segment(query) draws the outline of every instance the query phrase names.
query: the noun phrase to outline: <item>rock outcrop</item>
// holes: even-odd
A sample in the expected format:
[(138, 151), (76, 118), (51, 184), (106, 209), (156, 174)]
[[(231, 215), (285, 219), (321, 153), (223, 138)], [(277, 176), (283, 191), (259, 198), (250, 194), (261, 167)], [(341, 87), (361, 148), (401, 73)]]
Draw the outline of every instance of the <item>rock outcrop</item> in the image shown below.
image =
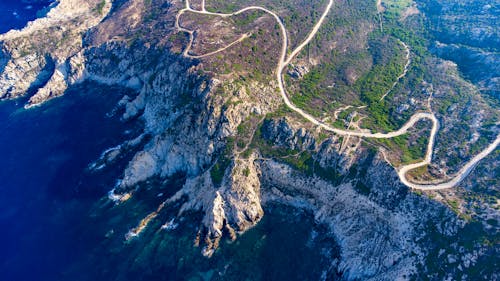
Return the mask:
[[(203, 213), (199, 235), (203, 237), (203, 254), (211, 257), (224, 236), (233, 239), (259, 222), (263, 216), (266, 204), (274, 202), (295, 206), (313, 213), (317, 222), (326, 225), (341, 247), (341, 260), (337, 269), (348, 280), (404, 280), (415, 274), (429, 253), (419, 240), (426, 235), (425, 225), (441, 223), (439, 235), (446, 238), (457, 232), (461, 222), (453, 213), (438, 203), (410, 192), (399, 181), (395, 170), (385, 162), (379, 153), (363, 145), (360, 138), (331, 136), (321, 139), (316, 128), (307, 127), (301, 119), (293, 116), (264, 117), (279, 108), (282, 101), (273, 81), (252, 81), (242, 85), (238, 78), (204, 71), (204, 61), (188, 59), (173, 51), (172, 41), (182, 40), (174, 28), (175, 12), (182, 7), (180, 3), (166, 2), (145, 5), (147, 1), (116, 1), (112, 10), (110, 1), (86, 0), (60, 0), (45, 18), (37, 20), (22, 30), (0, 35), (0, 99), (14, 98), (31, 93), (27, 108), (61, 95), (72, 85), (88, 80), (124, 86), (136, 90), (137, 96), (124, 98), (118, 106), (123, 113), (122, 120), (140, 119), (145, 125), (138, 137), (106, 151), (88, 169), (96, 171), (113, 164), (125, 152), (136, 151), (117, 184), (109, 194), (111, 199), (121, 202), (131, 199), (145, 181), (155, 177), (166, 179), (182, 174), (186, 179), (181, 189), (161, 205), (156, 212), (142, 220), (130, 237), (136, 237), (166, 204), (178, 203), (178, 216), (184, 216), (195, 210)], [(246, 123), (250, 129), (245, 143), (234, 143), (234, 139), (240, 135)], [(288, 155), (267, 155), (264, 148), (284, 150)], [(144, 19), (146, 10), (157, 13), (158, 19)], [(262, 138), (266, 148), (255, 145), (256, 138)], [(304, 162), (291, 161), (302, 155), (309, 157)], [(308, 72), (302, 69), (297, 78)], [(155, 34), (154, 39), (149, 40), (148, 34)]]
[(202, 211), (205, 215), (202, 222), (203, 226), (202, 232), (205, 234), (205, 246), (202, 253), (207, 256), (211, 256), (217, 247), (225, 231), (231, 239), (236, 239), (236, 231), (243, 232), (257, 223), (262, 217), (264, 213), (261, 203), (261, 197), (259, 171), (253, 156), (248, 159), (242, 159), (234, 160), (227, 168), (224, 173), (224, 178), (220, 186), (217, 187), (208, 171), (199, 176), (187, 180), (184, 186), (178, 193), (168, 200), (168, 204), (182, 199), (186, 200), (180, 208), (179, 215), (187, 211)]
[(27, 107), (38, 105), (49, 99), (64, 94), (69, 84), (76, 81), (69, 78), (70, 66), (74, 66), (74, 58), (83, 48), (83, 35), (100, 22), (109, 12), (112, 4), (109, 0), (90, 0), (86, 1), (70, 0), (61, 0), (54, 3), (52, 8), (45, 17), (30, 22), (23, 30), (13, 30), (0, 36), (2, 58), (7, 62), (0, 76), (0, 99), (13, 98), (24, 95), (30, 90), (35, 90), (35, 94), (27, 103)]

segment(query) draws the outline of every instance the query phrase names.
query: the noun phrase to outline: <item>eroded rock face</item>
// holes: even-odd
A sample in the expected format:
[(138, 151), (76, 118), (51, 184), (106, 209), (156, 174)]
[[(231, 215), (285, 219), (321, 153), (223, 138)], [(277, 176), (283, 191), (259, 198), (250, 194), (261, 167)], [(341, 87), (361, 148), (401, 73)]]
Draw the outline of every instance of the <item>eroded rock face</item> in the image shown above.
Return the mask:
[[(443, 207), (437, 203), (408, 192), (398, 181), (382, 181), (388, 174), (397, 179), (395, 172), (387, 169), (389, 167), (378, 157), (365, 160), (371, 171), (362, 180), (374, 183), (368, 194), (360, 193), (354, 182), (348, 182), (337, 185), (317, 177), (307, 177), (297, 173), (287, 165), (267, 160), (259, 162), (262, 172), (262, 196), (264, 205), (274, 201), (313, 212), (316, 222), (327, 225), (341, 249), (341, 259), (337, 270), (348, 280), (405, 280), (418, 272), (417, 265), (422, 264), (427, 254), (425, 247), (418, 241), (427, 235), (425, 225), (434, 223), (439, 227), (441, 235), (448, 236), (455, 234), (462, 224), (450, 211), (443, 213)], [(372, 172), (378, 169), (378, 173)]]
[[(89, 168), (95, 171), (114, 164), (121, 154), (131, 150), (136, 152), (109, 196), (114, 200), (125, 201), (133, 196), (140, 184), (154, 177), (169, 178), (182, 173), (186, 178), (183, 187), (163, 204), (179, 203), (178, 215), (182, 216), (192, 211), (203, 212), (200, 231), (203, 241), (203, 254), (211, 257), (224, 235), (235, 240), (238, 232), (244, 232), (261, 220), (266, 203), (279, 202), (313, 212), (318, 223), (325, 224), (341, 246), (342, 256), (338, 270), (348, 279), (396, 280), (407, 279), (427, 253), (417, 241), (424, 233), (423, 224), (445, 221), (434, 214), (445, 214), (448, 224), (439, 226), (443, 235), (451, 235), (456, 232), (458, 221), (442, 206), (413, 194), (400, 184), (393, 168), (361, 146), (361, 139), (332, 136), (320, 142), (314, 131), (292, 118), (272, 118), (264, 120), (261, 130), (263, 138), (274, 146), (309, 154), (315, 165), (325, 173), (338, 173), (336, 179), (305, 174), (281, 159), (265, 159), (258, 147), (245, 157), (227, 141), (238, 134), (238, 126), (251, 117), (264, 116), (282, 104), (275, 86), (253, 83), (247, 88), (238, 86), (230, 80), (204, 73), (202, 63), (184, 58), (170, 51), (163, 41), (155, 45), (132, 37), (138, 29), (143, 34), (150, 30), (143, 26), (144, 1), (127, 1), (113, 11), (107, 1), (100, 11), (94, 9), (101, 1), (85, 1), (89, 4), (76, 7), (77, 0), (62, 0), (46, 19), (39, 20), (21, 31), (0, 36), (2, 51), (0, 58), (0, 99), (18, 97), (31, 88), (37, 89), (26, 106), (33, 106), (64, 93), (71, 85), (88, 80), (128, 87), (137, 91), (135, 98), (125, 97), (118, 106), (123, 109), (123, 120), (140, 119), (145, 124), (140, 136), (108, 150)], [(168, 2), (165, 9), (166, 19), (173, 22), (175, 3)], [(45, 41), (39, 38), (50, 33), (47, 41), (58, 42), (64, 38), (69, 42), (41, 47)], [(162, 30), (166, 38), (174, 32), (172, 26)], [(131, 31), (119, 24), (124, 21), (130, 24)]]
[(497, 62), (500, 60), (500, 55), (496, 52), (490, 52), (476, 48), (461, 45), (451, 44), (445, 44), (440, 42), (436, 42), (434, 47), (432, 50), (439, 56), (445, 59), (457, 62), (461, 71), (466, 75), (469, 80), (480, 86), (482, 91), (490, 94), (500, 100), (500, 86), (499, 82), (500, 78), (500, 67)]
[(366, 280), (370, 278), (378, 279), (383, 274), (387, 280), (399, 280), (415, 272), (415, 264), (419, 261), (417, 256), (411, 257), (410, 252), (419, 253), (419, 247), (412, 241), (415, 234), (412, 225), (413, 218), (403, 211), (390, 211), (385, 206), (377, 204), (354, 190), (352, 184), (348, 183), (336, 186), (317, 178), (305, 178), (298, 176), (287, 166), (273, 162), (264, 162), (262, 166), (265, 182), (271, 189), (265, 196), (265, 200), (282, 202), (311, 210), (315, 215), (316, 220), (329, 226), (330, 230), (335, 237), (341, 248), (342, 257), (339, 269), (347, 279), (361, 279)]
[(316, 147), (316, 142), (312, 134), (308, 132), (304, 129), (300, 129), (297, 131), (295, 131), (286, 119), (283, 118), (279, 120), (266, 120), (263, 125), (263, 137), (274, 143), (279, 145), (288, 147), (294, 150), (299, 149), (305, 149), (314, 150)]
[(339, 182), (315, 175), (310, 176), (299, 173), (291, 166), (272, 159), (261, 158), (257, 163), (261, 171), (261, 193), (263, 205), (276, 202), (307, 210), (314, 214), (316, 222), (327, 226), (341, 248), (341, 258), (337, 271), (348, 280), (406, 280), (418, 272), (417, 266), (425, 262), (427, 250), (419, 241), (428, 235), (426, 225), (436, 225), (440, 235), (452, 237), (463, 225), (463, 221), (457, 219), (454, 214), (438, 203), (410, 192), (398, 179), (396, 171), (384, 161), (381, 154), (368, 151), (359, 146), (359, 140), (355, 138), (349, 140), (333, 138), (328, 139), (317, 145), (310, 145), (309, 138), (310, 134), (307, 130), (293, 125), (285, 119), (275, 119), (263, 123), (263, 135), (269, 140), (274, 140), (276, 145), (290, 149), (309, 151), (313, 154), (321, 168), (340, 172), (344, 180)]
[(259, 172), (258, 167), (255, 163), (254, 154), (249, 159), (236, 159), (228, 166), (224, 173), (224, 177), (220, 186), (216, 186), (209, 171), (195, 177), (188, 178), (183, 188), (167, 201), (169, 204), (182, 199), (186, 201), (180, 206), (179, 216), (188, 211), (202, 211), (205, 215), (202, 222), (203, 227), (202, 232), (204, 236), (205, 245), (202, 253), (207, 256), (211, 256), (219, 244), (220, 239), (223, 237), (223, 233), (227, 233), (231, 239), (236, 239), (236, 231), (243, 232), (257, 223), (262, 217), (264, 213), (261, 203), (261, 197)]
[[(33, 97), (27, 103), (27, 107), (38, 105), (49, 99), (63, 94), (70, 83), (75, 81), (70, 78), (70, 68), (72, 57), (78, 54), (83, 48), (82, 35), (97, 24), (109, 13), (112, 3), (108, 0), (104, 1), (96, 0), (81, 1), (75, 0), (60, 0), (48, 13), (46, 17), (30, 22), (23, 30), (13, 30), (0, 36), (0, 41), (2, 45), (2, 56), (7, 62), (0, 76), (0, 99), (13, 98), (26, 94), (29, 89), (38, 89)], [(49, 67), (53, 63), (56, 67)]]

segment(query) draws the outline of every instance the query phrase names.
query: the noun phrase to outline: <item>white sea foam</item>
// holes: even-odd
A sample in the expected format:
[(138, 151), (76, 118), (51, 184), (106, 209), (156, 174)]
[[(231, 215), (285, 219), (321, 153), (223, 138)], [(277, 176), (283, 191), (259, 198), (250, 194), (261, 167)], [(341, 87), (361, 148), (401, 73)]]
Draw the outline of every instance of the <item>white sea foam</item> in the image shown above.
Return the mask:
[(173, 230), (177, 228), (178, 227), (178, 223), (175, 222), (175, 218), (172, 218), (172, 219), (161, 226), (161, 229), (164, 230)]
[(116, 202), (120, 201), (122, 197), (122, 195), (116, 194), (115, 193), (115, 188), (114, 188), (108, 192), (108, 198), (113, 201)]
[(138, 236), (139, 235), (136, 231), (132, 230), (129, 231), (129, 233), (128, 231), (126, 235), (125, 233), (125, 240), (128, 241)]

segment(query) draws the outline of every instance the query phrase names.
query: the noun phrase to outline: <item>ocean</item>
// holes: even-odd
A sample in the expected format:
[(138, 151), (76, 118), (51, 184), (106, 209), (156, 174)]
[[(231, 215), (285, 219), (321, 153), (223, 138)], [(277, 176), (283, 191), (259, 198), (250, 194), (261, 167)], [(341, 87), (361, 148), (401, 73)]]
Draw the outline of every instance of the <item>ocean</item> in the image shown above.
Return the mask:
[[(78, 234), (74, 229), (80, 227), (79, 220), (86, 216), (91, 206), (106, 194), (115, 181), (84, 174), (87, 165), (98, 157), (103, 150), (116, 145), (129, 137), (122, 132), (128, 131), (128, 126), (119, 120), (117, 116), (110, 117), (106, 115), (114, 107), (120, 96), (120, 90), (92, 85), (86, 85), (71, 90), (66, 96), (49, 102), (40, 107), (24, 111), (21, 100), (0, 102), (0, 195), (0, 248), (0, 269), (2, 280), (51, 280), (67, 264), (71, 263), (83, 249), (76, 242)], [(109, 171), (109, 178), (118, 176)]]
[(0, 33), (4, 33), (12, 29), (19, 29), (25, 26), (28, 21), (31, 21), (37, 18), (37, 14), (39, 15), (44, 12), (44, 8), (49, 6), (54, 0), (0, 0)]
[[(126, 89), (89, 83), (84, 83), (69, 90), (66, 95), (29, 110), (22, 109), (26, 98), (0, 102), (0, 230), (0, 281), (104, 280), (316, 280), (326, 276), (324, 269), (334, 267), (339, 251), (334, 240), (323, 234), (326, 230), (320, 225), (316, 225), (311, 214), (291, 208), (278, 205), (265, 206), (265, 215), (260, 223), (233, 242), (224, 239), (212, 258), (202, 257), (200, 248), (194, 246), (194, 240), (201, 223), (201, 214), (193, 213), (181, 218), (175, 218), (179, 205), (168, 206), (139, 237), (126, 242), (124, 235), (166, 198), (156, 196), (161, 191), (166, 197), (180, 188), (183, 179), (166, 182), (153, 180), (125, 204), (115, 205), (107, 199), (106, 194), (114, 185), (134, 152), (127, 153), (122, 160), (98, 173), (91, 172), (86, 168), (104, 151), (140, 134), (141, 120), (121, 122), (119, 111), (115, 111), (116, 105), (124, 94), (134, 95)], [(47, 5), (50, 1), (37, 1), (37, 4), (15, 1), (1, 1), (0, 30), (19, 28), (36, 17), (36, 10)], [(178, 227), (169, 230), (161, 229), (162, 224), (171, 221)], [(329, 280), (337, 278), (330, 274)]]

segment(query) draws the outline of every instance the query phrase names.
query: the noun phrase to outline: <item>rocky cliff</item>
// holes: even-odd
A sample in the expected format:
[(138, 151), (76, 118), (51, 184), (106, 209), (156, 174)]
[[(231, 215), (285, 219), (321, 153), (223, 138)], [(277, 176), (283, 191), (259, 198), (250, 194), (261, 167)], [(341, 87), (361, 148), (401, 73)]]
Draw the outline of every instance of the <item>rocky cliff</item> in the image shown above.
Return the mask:
[[(411, 192), (399, 182), (396, 172), (384, 159), (378, 149), (358, 138), (323, 135), (321, 131), (284, 109), (275, 84), (264, 79), (248, 79), (243, 70), (240, 76), (214, 72), (214, 61), (184, 58), (179, 51), (179, 44), (186, 43), (184, 36), (174, 29), (175, 13), (183, 7), (181, 3), (166, 1), (102, 1), (59, 0), (45, 18), (36, 20), (21, 31), (13, 31), (0, 36), (2, 51), (0, 59), (0, 99), (30, 95), (27, 108), (63, 94), (70, 85), (88, 80), (109, 84), (117, 84), (136, 90), (137, 96), (123, 98), (119, 105), (124, 121), (137, 118), (143, 120), (144, 128), (139, 136), (105, 152), (90, 168), (96, 171), (107, 165), (113, 165), (122, 153), (133, 151), (134, 155), (109, 196), (118, 203), (128, 200), (141, 190), (147, 180), (154, 178), (168, 179), (181, 175), (186, 178), (181, 189), (163, 203), (157, 211), (143, 220), (133, 233), (136, 237), (164, 206), (179, 202), (178, 213), (180, 217), (196, 210), (203, 213), (199, 235), (203, 238), (203, 255), (212, 256), (223, 236), (233, 239), (256, 224), (263, 217), (266, 203), (277, 202), (303, 209), (314, 214), (317, 223), (326, 225), (341, 247), (341, 258), (334, 270), (350, 280), (395, 280), (406, 279), (424, 269), (433, 248), (423, 242), (430, 235), (445, 239), (458, 233), (464, 222), (440, 203)], [(429, 235), (428, 225), (437, 225), (437, 231)]]
[(14, 98), (26, 94), (30, 89), (35, 93), (26, 105), (27, 107), (39, 104), (49, 99), (63, 94), (71, 82), (75, 82), (81, 77), (70, 77), (79, 66), (78, 55), (83, 49), (83, 34), (96, 25), (108, 14), (111, 8), (111, 1), (104, 1), (94, 0), (92, 1), (60, 1), (55, 3), (53, 8), (49, 11), (45, 17), (31, 22), (23, 30), (13, 30), (0, 36), (2, 58), (4, 62), (3, 71), (0, 77), (0, 98)]

